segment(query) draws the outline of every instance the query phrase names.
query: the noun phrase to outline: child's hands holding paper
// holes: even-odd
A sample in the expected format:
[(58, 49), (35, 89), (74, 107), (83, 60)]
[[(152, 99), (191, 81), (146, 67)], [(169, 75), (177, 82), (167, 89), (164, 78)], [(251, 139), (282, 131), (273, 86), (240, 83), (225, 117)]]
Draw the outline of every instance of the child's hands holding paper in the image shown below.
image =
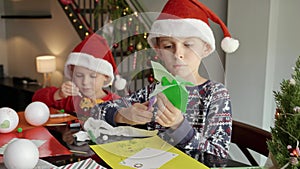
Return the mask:
[(149, 110), (148, 107), (149, 101), (148, 101), (144, 103), (136, 103), (129, 107), (120, 109), (116, 115), (115, 120), (116, 123), (124, 123), (132, 125), (143, 124), (150, 122), (153, 116), (152, 110), (153, 112), (153, 107), (151, 106)]
[(175, 129), (183, 122), (184, 118), (180, 110), (173, 105), (167, 98), (163, 93), (159, 93), (156, 97), (157, 97), (157, 104), (158, 108), (157, 115), (155, 121), (159, 123), (161, 125), (166, 127), (170, 127), (173, 129)]

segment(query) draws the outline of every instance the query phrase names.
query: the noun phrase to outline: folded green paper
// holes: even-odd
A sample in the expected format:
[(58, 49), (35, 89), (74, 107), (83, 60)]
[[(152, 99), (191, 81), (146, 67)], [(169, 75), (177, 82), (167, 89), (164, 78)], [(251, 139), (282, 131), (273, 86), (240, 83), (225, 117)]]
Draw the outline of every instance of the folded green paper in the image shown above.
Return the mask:
[(154, 91), (150, 94), (150, 97), (154, 96), (161, 92), (165, 94), (165, 95), (171, 103), (183, 113), (187, 112), (186, 111), (187, 104), (188, 100), (188, 96), (189, 94), (185, 87), (186, 86), (193, 86), (194, 84), (190, 82), (186, 81), (178, 76), (174, 76), (170, 73), (159, 63), (151, 61), (152, 66), (154, 73), (154, 78), (160, 82), (156, 87)]

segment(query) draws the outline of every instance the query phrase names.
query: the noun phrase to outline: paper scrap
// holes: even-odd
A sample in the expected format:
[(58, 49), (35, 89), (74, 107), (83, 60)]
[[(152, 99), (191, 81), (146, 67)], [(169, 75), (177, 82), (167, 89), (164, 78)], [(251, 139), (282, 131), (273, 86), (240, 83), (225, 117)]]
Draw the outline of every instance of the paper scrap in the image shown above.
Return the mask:
[(140, 151), (134, 155), (120, 162), (120, 164), (134, 168), (144, 169), (155, 168), (159, 168), (166, 163), (174, 158), (178, 156), (178, 154), (173, 153), (151, 148), (144, 148), (144, 149)]

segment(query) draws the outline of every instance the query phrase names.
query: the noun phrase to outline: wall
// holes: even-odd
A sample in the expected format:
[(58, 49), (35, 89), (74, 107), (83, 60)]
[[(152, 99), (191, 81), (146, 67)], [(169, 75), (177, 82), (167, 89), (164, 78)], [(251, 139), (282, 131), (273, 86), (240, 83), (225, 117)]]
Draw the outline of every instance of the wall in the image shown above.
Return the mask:
[(280, 82), (284, 79), (289, 79), (292, 72), (292, 68), (295, 64), (296, 59), (300, 54), (299, 48), (300, 40), (300, 35), (297, 30), (300, 30), (300, 22), (298, 22), (300, 13), (298, 9), (300, 2), (299, 0), (288, 0), (284, 1), (276, 0), (228, 0), (228, 24), (235, 37), (238, 37), (240, 41), (240, 47), (236, 53), (231, 54), (226, 57), (226, 85), (230, 92), (232, 100), (233, 116), (234, 119), (248, 123), (269, 130), (273, 125), (275, 109), (275, 101), (273, 95), (274, 90), (279, 90)]
[(167, 1), (168, 0), (151, 0), (153, 1), (145, 0), (138, 0), (138, 1), (143, 8), (144, 11), (147, 12), (160, 12), (164, 6)]
[[(5, 37), (1, 36), (1, 42), (6, 40), (7, 50), (6, 57), (1, 51), (1, 58), (7, 59), (6, 74), (9, 76), (14, 76), (21, 77), (25, 76), (37, 79), (42, 83), (42, 75), (36, 72), (35, 61), (35, 56), (46, 54), (52, 54), (56, 56), (57, 66), (58, 73), (55, 71), (53, 80), (54, 84), (58, 84), (62, 79), (63, 66), (67, 56), (76, 44), (80, 42), (80, 39), (76, 32), (73, 28), (63, 10), (57, 1), (51, 0), (44, 1), (37, 6), (37, 1), (33, 0), (28, 0), (24, 1), (16, 1), (15, 4), (5, 4), (11, 1), (5, 1), (3, 5), (10, 5), (10, 9), (16, 6), (31, 6), (33, 11), (26, 10), (23, 14), (30, 13), (52, 13), (52, 19), (1, 19), (1, 22), (5, 22)], [(26, 3), (22, 5), (17, 3)]]
[[(7, 71), (8, 64), (7, 61), (7, 50), (6, 43), (5, 39), (6, 41), (5, 26), (5, 21), (2, 19), (0, 19), (0, 52), (1, 50), (0, 55), (0, 64), (4, 66), (4, 73), (8, 72)], [(4, 13), (4, 1), (0, 1), (0, 15), (3, 15)]]
[(297, 18), (300, 14), (296, 7), (300, 5), (300, 1), (296, 0), (281, 1), (279, 0), (255, 0), (251, 1), (243, 0), (229, 0), (228, 15), (228, 23), (235, 36), (239, 38), (241, 45), (237, 52), (227, 57), (226, 63), (226, 84), (230, 90), (234, 105), (233, 106), (235, 112), (234, 117), (239, 120), (244, 121), (269, 130), (269, 127), (273, 124), (274, 106), (275, 106), (272, 91), (279, 90), (279, 85), (282, 79), (289, 79), (297, 57), (299, 56), (299, 48), (300, 36), (297, 32), (300, 27), (300, 23)]
[(240, 0), (229, 0), (228, 5), (228, 23), (235, 37), (238, 37), (240, 44), (238, 51), (228, 56), (226, 62), (226, 84), (231, 94), (234, 113), (233, 115), (235, 119), (257, 125), (261, 127), (263, 123), (262, 114), (263, 111), (266, 73), (266, 65), (268, 49), (269, 15), (270, 10), (269, 8), (270, 4), (269, 0), (256, 0), (252, 1)]
[(300, 34), (299, 32), (300, 28), (300, 24), (299, 20), (300, 12), (299, 10), (300, 2), (299, 0), (290, 0), (286, 1), (279, 1), (279, 9), (278, 22), (277, 31), (278, 29), (277, 43), (275, 53), (276, 62), (275, 62), (274, 77), (274, 89), (279, 90), (279, 83), (284, 79), (289, 79), (292, 72), (292, 67), (294, 67), (296, 59), (300, 56), (300, 50), (299, 46), (300, 42)]
[[(57, 58), (57, 68), (58, 72), (54, 73), (56, 78), (51, 78), (60, 82), (63, 69), (63, 65), (66, 58), (69, 53), (77, 43), (79, 43), (80, 39), (67, 18), (58, 2), (55, 0), (38, 1), (34, 0), (28, 0), (24, 1), (4, 1), (4, 5), (6, 5), (6, 9), (20, 9), (17, 11), (24, 11), (32, 13), (52, 13), (52, 19), (1, 19), (5, 24), (6, 31), (1, 39), (6, 45), (7, 54), (1, 52), (1, 62), (7, 61), (5, 67), (7, 76), (19, 76), (17, 77), (27, 76), (33, 78), (37, 78), (41, 83), (42, 79), (42, 75), (36, 72), (35, 63), (35, 58), (37, 55), (48, 54), (54, 54)], [(224, 54), (220, 49), (220, 42), (223, 35), (221, 30), (218, 25), (211, 23), (216, 37), (217, 47), (218, 52), (214, 52), (211, 57), (204, 59), (201, 69), (203, 75), (217, 81), (224, 82)], [(226, 18), (226, 11), (227, 1), (209, 0), (203, 0), (202, 2), (212, 8), (225, 22)], [(156, 0), (154, 1), (141, 0), (140, 2), (144, 7), (146, 12), (159, 12), (167, 1)], [(14, 66), (16, 65), (25, 65), (23, 66)]]

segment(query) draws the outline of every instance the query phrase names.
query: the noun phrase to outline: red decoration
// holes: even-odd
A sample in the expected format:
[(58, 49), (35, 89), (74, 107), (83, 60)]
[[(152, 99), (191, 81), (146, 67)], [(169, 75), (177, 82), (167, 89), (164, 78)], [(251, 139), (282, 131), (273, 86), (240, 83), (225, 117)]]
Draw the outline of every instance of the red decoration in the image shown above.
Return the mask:
[(119, 45), (120, 44), (117, 43), (113, 44), (113, 48), (115, 48), (115, 49), (119, 47)]
[(148, 77), (148, 81), (149, 83), (153, 83), (154, 81), (154, 75), (152, 74), (151, 73)]
[(62, 4), (67, 5), (71, 4), (73, 1), (74, 0), (60, 0)]
[(131, 44), (128, 48), (128, 51), (133, 52), (134, 48), (133, 44), (132, 46)]
[(80, 8), (76, 8), (75, 11), (76, 13), (80, 13), (81, 9)]

